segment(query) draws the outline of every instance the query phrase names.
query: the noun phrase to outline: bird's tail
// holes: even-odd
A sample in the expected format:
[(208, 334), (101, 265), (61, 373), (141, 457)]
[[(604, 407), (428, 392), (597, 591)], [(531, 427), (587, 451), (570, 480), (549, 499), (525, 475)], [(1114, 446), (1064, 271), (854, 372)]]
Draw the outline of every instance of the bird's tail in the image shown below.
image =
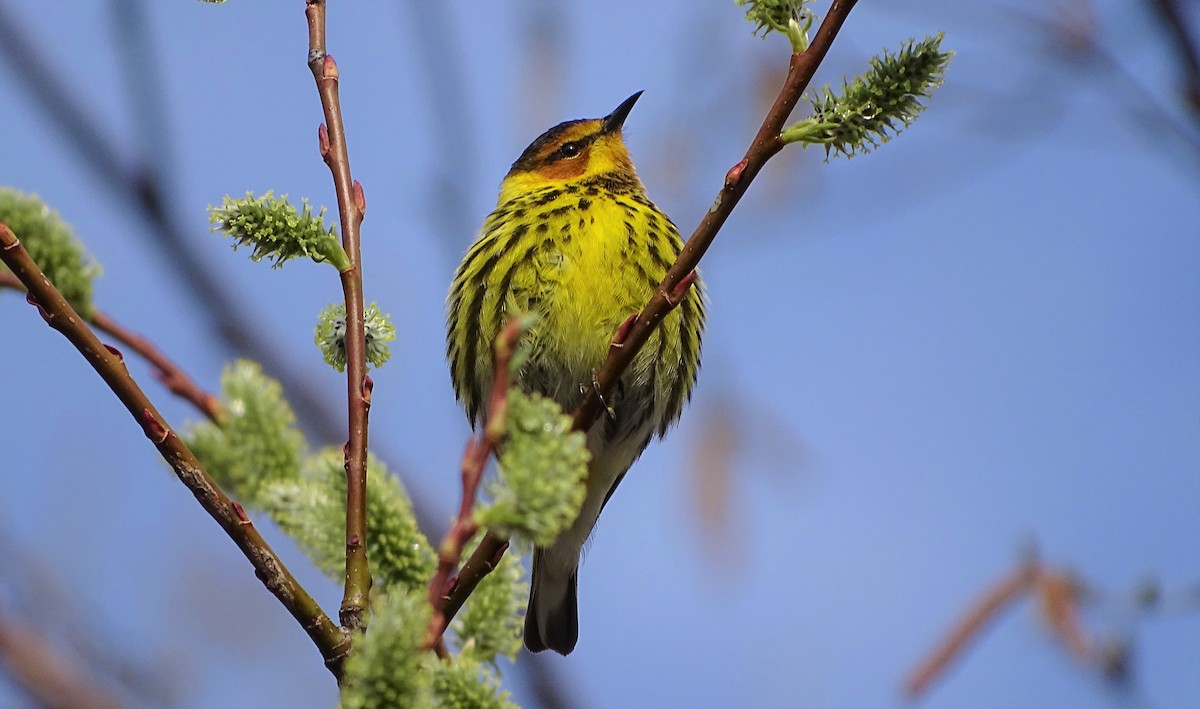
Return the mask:
[(595, 524), (602, 509), (623, 476), (649, 440), (649, 430), (644, 436), (630, 436), (617, 446), (603, 443), (604, 425), (596, 425), (589, 434), (589, 449), (593, 452), (587, 480), (587, 492), (580, 512), (574, 523), (549, 546), (536, 548), (533, 556), (530, 597), (525, 620), (524, 643), (531, 652), (538, 652), (549, 649), (566, 656), (575, 648), (578, 638), (577, 577), (581, 551)]
[(577, 564), (566, 566), (548, 562), (546, 549), (535, 549), (531, 575), (531, 587), (524, 628), (524, 643), (532, 653), (550, 649), (564, 656), (573, 651), (578, 639), (577, 576)]

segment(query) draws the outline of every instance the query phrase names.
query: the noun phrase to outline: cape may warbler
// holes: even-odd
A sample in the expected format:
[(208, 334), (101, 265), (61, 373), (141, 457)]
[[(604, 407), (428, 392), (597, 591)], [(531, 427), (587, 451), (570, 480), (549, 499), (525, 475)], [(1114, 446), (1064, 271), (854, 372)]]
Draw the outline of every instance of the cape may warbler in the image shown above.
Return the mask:
[[(486, 218), (481, 235), (462, 260), (448, 296), (448, 354), (454, 388), (473, 426), (481, 422), (493, 374), (493, 345), (506, 320), (520, 313), (535, 313), (538, 319), (524, 337), (530, 353), (515, 384), (555, 400), (568, 413), (580, 403), (622, 322), (645, 305), (683, 246), (675, 225), (646, 196), (622, 137), (622, 124), (641, 93), (637, 93), (604, 118), (567, 121), (547, 130), (522, 153), (501, 183), (497, 208)], [(705, 315), (702, 284), (698, 278), (678, 307), (668, 315), (604, 402), (608, 408), (587, 433), (591, 455), (586, 496), (579, 518), (550, 546), (535, 549), (524, 639), (530, 651), (572, 652), (578, 637), (576, 579), (581, 549), (616, 486), (655, 434), (662, 435), (677, 420), (697, 377)]]

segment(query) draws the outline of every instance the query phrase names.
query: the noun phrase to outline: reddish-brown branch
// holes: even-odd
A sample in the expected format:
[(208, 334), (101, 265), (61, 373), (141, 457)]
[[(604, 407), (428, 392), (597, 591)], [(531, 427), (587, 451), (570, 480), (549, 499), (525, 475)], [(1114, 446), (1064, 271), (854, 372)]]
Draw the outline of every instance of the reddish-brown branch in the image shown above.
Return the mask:
[(342, 662), (349, 648), (349, 636), (331, 621), (295, 578), (254, 527), (208, 474), (184, 442), (173, 433), (157, 410), (128, 372), (120, 356), (105, 346), (38, 267), (7, 225), (0, 223), (0, 257), (27, 290), (27, 299), (37, 306), (48, 324), (67, 338), (93, 367), (134, 418), (182, 482), (195, 496), (202, 506), (222, 527), (251, 563), (257, 576), (291, 613), (314, 641), (332, 672), (340, 678)]
[(1039, 576), (1040, 565), (1035, 559), (1026, 560), (1013, 574), (994, 584), (967, 612), (951, 629), (933, 651), (929, 653), (910, 675), (905, 684), (905, 692), (911, 699), (920, 696), (934, 680), (941, 676), (953, 660), (959, 656), (970, 641), (975, 638), (988, 623), (996, 618), (1001, 611), (1032, 590)]
[(151, 341), (125, 328), (103, 312), (95, 310), (90, 321), (95, 327), (111, 336), (126, 347), (147, 361), (155, 368), (154, 375), (170, 392), (190, 403), (210, 420), (216, 423), (222, 409), (216, 397), (200, 388), (186, 373), (157, 349)]
[[(664, 317), (684, 296), (700, 260), (736, 205), (764, 164), (784, 147), (780, 135), (787, 120), (829, 49), (857, 0), (834, 0), (808, 49), (791, 57), (787, 76), (780, 91), (743, 159), (727, 172), (724, 183), (714, 202), (695, 230), (649, 302), (633, 321), (622, 325), (605, 361), (583, 401), (573, 413), (574, 428), (583, 432), (589, 429), (603, 409), (603, 401)], [(443, 603), (442, 610), (448, 622), (484, 576), (489, 573), (507, 546), (507, 540), (488, 532), (468, 560)]]
[(505, 431), (508, 403), (507, 393), (510, 385), (509, 365), (521, 331), (521, 320), (514, 320), (508, 323), (496, 340), (494, 374), (482, 432), (468, 441), (461, 463), (462, 495), (459, 513), (440, 545), (438, 566), (429, 586), (429, 601), (433, 610), (426, 646), (442, 652), (444, 648), (442, 636), (453, 613), (446, 615), (447, 603), (456, 583), (451, 577), (461, 558), (463, 549), (479, 529), (472, 515), (478, 490), (488, 458), (497, 450)]
[(308, 65), (315, 80), (325, 120), (319, 131), (319, 150), (333, 177), (339, 212), (343, 246), (351, 266), (340, 274), (345, 301), (346, 319), (345, 345), (347, 362), (347, 390), (349, 430), (345, 461), (347, 481), (346, 528), (346, 569), (344, 594), (339, 614), (342, 625), (357, 632), (365, 629), (371, 580), (367, 549), (366, 477), (368, 405), (363, 395), (366, 377), (364, 305), (361, 265), (360, 230), (365, 211), (365, 201), (361, 185), (352, 179), (345, 131), (339, 96), (339, 72), (335, 60), (326, 53), (326, 8), (324, 0), (307, 0), (306, 11), (309, 40)]

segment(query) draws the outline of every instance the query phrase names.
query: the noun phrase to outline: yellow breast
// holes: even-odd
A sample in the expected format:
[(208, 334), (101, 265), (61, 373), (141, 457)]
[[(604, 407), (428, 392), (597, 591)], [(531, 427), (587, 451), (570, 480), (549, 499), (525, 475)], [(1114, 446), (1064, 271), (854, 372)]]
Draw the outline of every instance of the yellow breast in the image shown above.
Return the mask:
[(631, 262), (631, 249), (641, 248), (643, 239), (635, 223), (618, 202), (607, 198), (593, 198), (586, 209), (574, 210), (552, 221), (552, 229), (569, 236), (562, 239), (561, 248), (547, 255), (548, 286), (552, 288), (544, 305), (544, 316), (547, 321), (546, 342), (571, 370), (589, 372), (600, 366), (607, 354), (611, 339), (619, 326), (629, 315), (642, 307), (650, 295), (652, 285), (636, 272)]

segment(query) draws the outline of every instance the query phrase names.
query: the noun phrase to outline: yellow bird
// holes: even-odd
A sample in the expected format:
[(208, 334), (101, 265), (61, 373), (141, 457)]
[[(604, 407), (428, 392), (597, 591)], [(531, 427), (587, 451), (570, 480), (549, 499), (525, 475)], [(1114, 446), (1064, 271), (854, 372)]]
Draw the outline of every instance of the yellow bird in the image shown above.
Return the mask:
[[(492, 346), (507, 320), (520, 312), (539, 316), (524, 338), (531, 353), (514, 384), (555, 400), (568, 413), (581, 402), (622, 323), (646, 304), (684, 245), (673, 222), (647, 198), (622, 137), (622, 125), (640, 95), (638, 91), (604, 118), (567, 121), (549, 129), (525, 149), (501, 183), (498, 202), (458, 269), (448, 296), (447, 347), (453, 385), (472, 425), (480, 424), (493, 375)], [(534, 652), (550, 649), (566, 656), (578, 642), (577, 575), (581, 549), (617, 485), (656, 433), (660, 437), (678, 419), (697, 379), (705, 317), (703, 286), (698, 276), (678, 307), (667, 315), (605, 401), (609, 411), (586, 432), (591, 457), (586, 496), (579, 517), (552, 545), (535, 549), (524, 637), (525, 647)]]

